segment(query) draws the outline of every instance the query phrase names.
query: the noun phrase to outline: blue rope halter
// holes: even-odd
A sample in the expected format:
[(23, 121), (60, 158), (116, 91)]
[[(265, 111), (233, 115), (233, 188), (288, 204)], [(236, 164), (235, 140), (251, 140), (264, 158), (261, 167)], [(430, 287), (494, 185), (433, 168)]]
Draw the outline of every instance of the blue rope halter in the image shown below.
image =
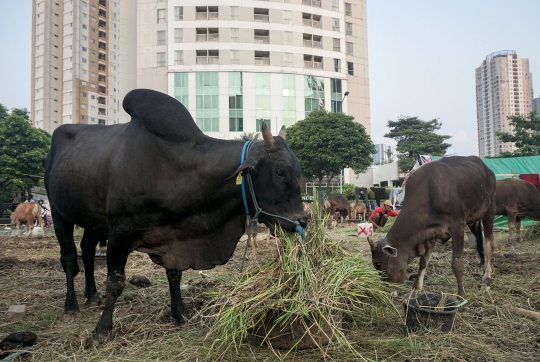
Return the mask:
[[(260, 214), (266, 215), (270, 217), (279, 219), (290, 222), (295, 225), (295, 232), (299, 234), (303, 240), (305, 237), (305, 231), (298, 221), (294, 221), (284, 217), (266, 212), (261, 209), (258, 204), (255, 195), (252, 182), (251, 175), (248, 173), (242, 172), (242, 181), (241, 185), (242, 197), (246, 215), (250, 215), (249, 207), (248, 206), (245, 187), (246, 179), (255, 209), (255, 214), (252, 220), (257, 221)], [(245, 158), (254, 142), (246, 140), (241, 153), (240, 164), (244, 162)]]

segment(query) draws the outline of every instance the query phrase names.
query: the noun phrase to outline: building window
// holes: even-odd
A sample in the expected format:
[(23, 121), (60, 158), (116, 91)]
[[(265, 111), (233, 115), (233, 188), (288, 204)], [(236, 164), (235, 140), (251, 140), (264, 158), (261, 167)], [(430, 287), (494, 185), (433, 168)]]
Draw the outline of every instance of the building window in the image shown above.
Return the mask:
[(85, 29), (87, 29), (87, 25), (86, 24), (82, 24), (82, 28)]
[(352, 5), (349, 3), (345, 3), (345, 15), (350, 16), (352, 16)]
[(233, 64), (239, 64), (239, 50), (231, 50), (230, 53), (230, 63)]
[[(81, 118), (81, 120), (85, 121), (87, 118), (85, 115), (82, 115)], [(85, 107), (84, 107), (82, 108), (87, 108)]]
[(164, 31), (157, 31), (157, 45), (166, 45), (166, 32)]
[(158, 53), (157, 54), (157, 67), (165, 67), (166, 65), (166, 53), (164, 52), (160, 52)]
[(334, 112), (342, 112), (342, 80), (338, 79), (330, 79), (331, 85), (331, 111)]
[(341, 0), (332, 0), (332, 10), (335, 11), (339, 11), (339, 1)]
[(243, 101), (242, 76), (242, 72), (230, 72), (229, 75), (229, 132), (243, 132)]
[(175, 6), (174, 9), (174, 19), (175, 21), (179, 21), (183, 20), (183, 7), (181, 6)]
[(304, 93), (305, 113), (305, 117), (308, 117), (311, 111), (318, 109), (324, 109), (325, 98), (324, 97), (324, 78), (320, 77), (308, 76), (304, 76)]
[(284, 32), (284, 45), (292, 45), (293, 43), (293, 36), (292, 32), (288, 31)]
[(239, 42), (239, 29), (237, 28), (231, 28), (230, 31), (231, 38), (231, 42)]
[(199, 128), (204, 132), (219, 132), (219, 105), (218, 101), (219, 97), (218, 78), (218, 72), (196, 72), (196, 122)]
[(333, 18), (332, 21), (332, 30), (335, 31), (339, 32), (340, 30), (340, 20), (336, 18)]
[(347, 66), (348, 72), (349, 75), (353, 75), (354, 77), (354, 64), (351, 62), (347, 62)]
[(174, 92), (175, 99), (179, 100), (187, 109), (188, 105), (188, 97), (189, 93), (188, 84), (188, 73), (175, 73), (174, 87), (175, 87)]
[(353, 43), (351, 42), (346, 42), (346, 53), (347, 55), (351, 55), (352, 57), (353, 53)]
[(181, 50), (176, 50), (175, 53), (175, 65), (182, 65), (184, 64), (183, 55), (183, 51)]
[(333, 39), (333, 51), (339, 52), (341, 51), (340, 48), (340, 39), (334, 38)]
[(175, 44), (176, 43), (183, 43), (183, 29), (181, 28), (175, 28), (174, 33)]
[(82, 63), (87, 63), (87, 59), (86, 58), (82, 58)]
[(230, 8), (231, 20), (239, 20), (239, 7), (237, 6), (231, 6)]
[(271, 123), (271, 95), (270, 73), (256, 73), (256, 83), (255, 87), (256, 97), (255, 103), (256, 113), (256, 131), (259, 132), (261, 131), (262, 122), (265, 121), (270, 129)]
[(291, 67), (293, 66), (293, 53), (284, 53), (284, 66)]
[(353, 35), (352, 32), (352, 23), (345, 22), (347, 23), (345, 23), (346, 31), (346, 35), (352, 36)]
[(166, 23), (166, 9), (158, 9), (157, 12), (157, 23)]
[(296, 104), (295, 81), (295, 74), (282, 74), (282, 85), (283, 117), (283, 123), (286, 127), (293, 125), (296, 121)]
[(283, 13), (283, 20), (284, 24), (292, 24), (292, 12), (290, 11), (284, 10)]
[(334, 59), (334, 71), (337, 72), (341, 72), (341, 59)]

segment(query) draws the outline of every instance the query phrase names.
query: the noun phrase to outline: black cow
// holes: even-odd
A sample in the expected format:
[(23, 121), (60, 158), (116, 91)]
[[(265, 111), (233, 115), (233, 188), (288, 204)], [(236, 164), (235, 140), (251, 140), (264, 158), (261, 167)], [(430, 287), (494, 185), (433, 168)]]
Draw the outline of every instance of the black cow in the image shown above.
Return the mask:
[(252, 181), (252, 191), (246, 185), (247, 205), (252, 216), (261, 209), (258, 218), (274, 232), (277, 224), (288, 231), (307, 224), (307, 218), (303, 209), (299, 184), (300, 172), (299, 163), (285, 141), (286, 132), (284, 126), (277, 137), (272, 136), (266, 124), (261, 125), (264, 142), (256, 142), (246, 149), (245, 161), (240, 162), (245, 143), (240, 141), (221, 140), (208, 137), (201, 132), (184, 106), (173, 98), (152, 90), (139, 89), (130, 92), (124, 99), (123, 108), (132, 116), (129, 123), (111, 126), (91, 125), (62, 125), (55, 130), (46, 166), (45, 183), (61, 251), (61, 260), (67, 279), (66, 313), (79, 312), (73, 281), (78, 271), (73, 233), (74, 223), (85, 229), (81, 245), (87, 280), (86, 289), (87, 303), (99, 303), (93, 276), (93, 260), (95, 247), (104, 232), (108, 232), (106, 302), (94, 336), (95, 341), (106, 337), (112, 329), (112, 311), (125, 283), (125, 266), (129, 254), (135, 250), (149, 254), (152, 261), (166, 269), (171, 295), (171, 314), (177, 323), (183, 323), (187, 315), (181, 298), (179, 286), (183, 269), (210, 269), (228, 262), (245, 230), (246, 214), (239, 180)]
[[(394, 283), (402, 283), (406, 276), (408, 263), (416, 257), (420, 257), (419, 273), (414, 285), (415, 289), (421, 289), (428, 262), (436, 241), (444, 243), (452, 237), (452, 268), (457, 280), (459, 295), (465, 295), (462, 279), (463, 265), (464, 231), (466, 224), (478, 238), (477, 248), (484, 267), (483, 282), (488, 289), (491, 283), (493, 243), (493, 223), (495, 212), (495, 175), (477, 156), (462, 157), (455, 156), (442, 158), (424, 165), (411, 174), (407, 183), (404, 203), (400, 214), (385, 239), (376, 243), (368, 239), (371, 247), (373, 262), (376, 269), (386, 272), (388, 281)], [(485, 238), (481, 238), (482, 233), (480, 221), (482, 220)]]
[(524, 180), (516, 179), (504, 179), (496, 182), (496, 215), (506, 215), (508, 218), (509, 233), (507, 243), (511, 243), (513, 238), (513, 230), (516, 229), (516, 234), (518, 241), (522, 241), (520, 220), (524, 218), (540, 221), (540, 194), (534, 185)]

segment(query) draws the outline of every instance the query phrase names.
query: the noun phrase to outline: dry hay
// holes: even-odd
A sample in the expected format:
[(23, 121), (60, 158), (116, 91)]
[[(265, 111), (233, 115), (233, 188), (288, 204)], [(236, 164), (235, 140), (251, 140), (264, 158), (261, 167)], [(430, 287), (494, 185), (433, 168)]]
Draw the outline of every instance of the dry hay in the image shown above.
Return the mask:
[[(209, 292), (216, 290), (215, 285), (238, 270), (245, 244), (240, 242), (231, 262), (206, 272), (204, 280), (194, 271), (184, 273), (182, 282), (191, 285), (183, 294), (190, 313), (194, 316), (190, 325), (174, 326), (170, 314), (168, 285), (164, 270), (150, 262), (146, 255), (135, 252), (129, 257), (125, 276), (144, 275), (152, 281), (151, 287), (140, 289), (128, 283), (117, 303), (114, 318), (114, 339), (96, 349), (92, 344), (91, 335), (99, 316), (100, 308), (83, 308), (80, 317), (64, 319), (65, 277), (59, 262), (59, 247), (53, 239), (45, 238), (35, 243), (24, 239), (0, 238), (0, 338), (16, 331), (30, 330), (38, 335), (35, 347), (25, 359), (35, 361), (211, 361), (216, 359), (209, 352), (209, 346), (203, 339), (209, 327), (198, 314), (201, 307), (211, 302), (213, 297)], [(458, 314), (455, 332), (447, 334), (433, 331), (425, 331), (408, 335), (402, 322), (390, 316), (373, 316), (371, 324), (360, 328), (353, 325), (348, 327), (347, 335), (356, 350), (368, 359), (380, 361), (536, 361), (540, 353), (540, 323), (509, 311), (507, 304), (530, 310), (540, 311), (540, 268), (539, 239), (506, 246), (507, 233), (501, 233), (494, 258), (494, 281), (490, 292), (481, 291), (482, 270), (478, 266), (478, 257), (475, 250), (466, 249), (464, 256), (465, 262), (464, 284), (469, 302)], [(451, 244), (437, 246), (432, 256), (425, 281), (425, 290), (453, 293), (458, 289), (451, 268)], [(246, 342), (237, 353), (231, 352), (221, 359), (227, 361), (274, 361), (277, 357), (266, 347)], [(336, 237), (344, 239), (344, 247), (350, 251), (358, 251), (366, 260), (370, 260), (369, 246), (365, 240), (356, 238), (356, 227), (339, 226), (333, 233)], [(12, 304), (25, 304), (28, 310), (24, 321), (16, 323), (5, 323), (5, 312)], [(303, 350), (289, 355), (287, 361), (325, 361), (318, 350)], [(328, 360), (345, 361), (359, 360), (347, 351), (330, 346), (326, 351)], [(257, 250), (258, 257), (250, 250), (250, 263), (261, 262), (273, 253), (272, 244), (261, 243)], [(76, 278), (76, 290), (81, 307), (84, 300), (84, 275)], [(103, 294), (106, 269), (96, 269), (97, 290)], [(411, 274), (417, 273), (417, 262), (413, 261), (408, 269)]]

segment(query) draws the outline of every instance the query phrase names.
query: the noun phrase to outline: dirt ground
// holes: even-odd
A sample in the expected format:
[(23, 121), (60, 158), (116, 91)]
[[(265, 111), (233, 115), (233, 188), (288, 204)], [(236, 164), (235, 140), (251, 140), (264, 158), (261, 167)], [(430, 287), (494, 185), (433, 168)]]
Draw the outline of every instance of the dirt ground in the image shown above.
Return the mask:
[[(126, 270), (127, 279), (137, 275), (146, 276), (152, 284), (147, 288), (140, 288), (128, 283), (118, 301), (114, 315), (114, 335), (111, 341), (97, 348), (93, 346), (91, 336), (100, 314), (100, 307), (83, 309), (78, 317), (63, 317), (63, 308), (66, 289), (65, 278), (59, 259), (59, 247), (54, 236), (49, 235), (42, 239), (17, 239), (10, 237), (0, 237), (0, 340), (10, 333), (29, 330), (37, 334), (38, 338), (34, 347), (22, 360), (29, 361), (272, 361), (281, 359), (279, 355), (272, 353), (268, 347), (246, 342), (237, 352), (216, 356), (210, 349), (212, 341), (205, 338), (208, 328), (208, 319), (199, 317), (198, 310), (212, 299), (213, 286), (224, 282), (238, 271), (245, 244), (240, 242), (232, 259), (225, 265), (204, 272), (204, 280), (197, 271), (186, 271), (183, 277), (185, 301), (193, 317), (189, 325), (175, 326), (169, 312), (170, 301), (166, 276), (162, 268), (153, 264), (146, 255), (137, 252), (131, 253)], [(355, 348), (363, 357), (355, 356), (349, 352), (329, 345), (326, 360), (317, 349), (295, 352), (286, 358), (291, 361), (359, 361), (364, 360), (389, 361), (540, 361), (540, 322), (517, 314), (507, 306), (513, 306), (533, 311), (540, 311), (540, 266), (539, 239), (506, 246), (507, 233), (501, 232), (498, 237), (494, 260), (494, 282), (490, 291), (481, 290), (482, 271), (478, 266), (478, 257), (475, 250), (466, 248), (464, 281), (468, 303), (458, 314), (455, 331), (451, 333), (425, 330), (417, 333), (406, 333), (400, 301), (396, 299), (396, 310), (373, 316), (371, 325), (351, 326), (347, 333)], [(425, 290), (457, 293), (456, 280), (451, 270), (451, 243), (438, 245), (432, 256), (425, 281)], [(344, 247), (352, 253), (358, 253), (370, 261), (369, 247), (365, 239), (356, 238), (356, 228), (352, 226), (340, 226), (330, 234), (343, 241)], [(248, 263), (261, 263), (274, 254), (276, 240), (260, 241), (255, 249), (248, 250)], [(5, 315), (9, 305), (25, 304), (28, 312), (22, 322), (8, 323)], [(82, 272), (76, 279), (76, 290), (81, 308), (84, 301), (84, 276)], [(105, 267), (97, 267), (96, 279), (99, 292), (104, 295)], [(409, 265), (409, 274), (416, 274), (417, 260)]]

